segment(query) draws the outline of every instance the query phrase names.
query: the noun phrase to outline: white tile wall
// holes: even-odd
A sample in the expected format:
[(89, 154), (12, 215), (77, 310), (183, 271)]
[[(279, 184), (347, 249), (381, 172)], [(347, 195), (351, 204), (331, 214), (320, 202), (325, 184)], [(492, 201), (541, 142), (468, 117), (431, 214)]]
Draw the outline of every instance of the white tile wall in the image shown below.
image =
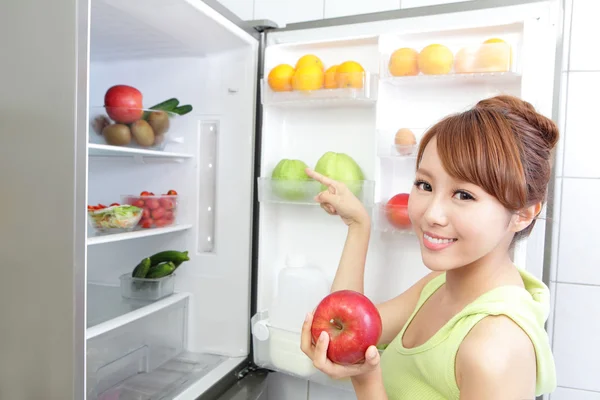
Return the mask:
[(597, 340), (600, 336), (600, 287), (558, 283), (557, 288), (554, 334), (554, 353), (557, 370), (557, 378), (559, 386), (583, 389), (587, 390), (600, 391), (600, 369), (598, 363), (600, 359), (600, 347)]
[(597, 121), (598, 115), (598, 102), (593, 100), (595, 94), (600, 93), (600, 72), (570, 72), (568, 81), (566, 115), (566, 129), (564, 163), (564, 176), (577, 177), (600, 177), (599, 149), (600, 145), (600, 126)]
[(597, 244), (598, 232), (598, 221), (600, 217), (600, 207), (598, 207), (597, 200), (600, 196), (600, 179), (581, 179), (563, 178), (563, 191), (561, 211), (560, 238), (558, 252), (558, 269), (557, 278), (559, 282), (568, 282), (600, 285), (600, 248)]
[(550, 400), (600, 400), (600, 392), (594, 392), (574, 389), (558, 387), (556, 391), (551, 394)]
[(282, 24), (323, 19), (324, 13), (324, 0), (254, 0), (254, 19), (262, 19), (266, 18), (272, 20), (281, 25)]
[(359, 1), (337, 0), (325, 0), (325, 7), (324, 18), (331, 18), (343, 16), (363, 14), (398, 9), (400, 6), (400, 0), (377, 0)]
[(552, 224), (553, 228), (551, 248), (550, 280), (554, 283), (557, 279), (558, 263), (559, 254), (558, 250), (560, 237), (560, 224), (562, 196), (562, 188), (563, 178), (556, 178), (555, 181), (554, 192), (552, 200), (553, 204), (553, 214), (550, 216), (546, 214), (546, 224)]
[(598, 39), (600, 36), (600, 25), (598, 22), (598, 14), (600, 14), (600, 2), (597, 0), (573, 0), (573, 12), (571, 34), (571, 54), (569, 70), (600, 70), (600, 52), (597, 51)]

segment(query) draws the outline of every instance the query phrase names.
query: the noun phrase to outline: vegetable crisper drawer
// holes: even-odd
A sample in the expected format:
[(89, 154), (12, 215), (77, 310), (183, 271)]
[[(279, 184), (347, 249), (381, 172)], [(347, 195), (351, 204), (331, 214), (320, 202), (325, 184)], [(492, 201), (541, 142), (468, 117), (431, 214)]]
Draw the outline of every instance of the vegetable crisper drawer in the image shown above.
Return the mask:
[(89, 339), (87, 343), (87, 390), (88, 400), (95, 400), (112, 387), (135, 375), (150, 372), (166, 362), (174, 358), (184, 350), (186, 345), (187, 319), (188, 298), (187, 297), (143, 317)]

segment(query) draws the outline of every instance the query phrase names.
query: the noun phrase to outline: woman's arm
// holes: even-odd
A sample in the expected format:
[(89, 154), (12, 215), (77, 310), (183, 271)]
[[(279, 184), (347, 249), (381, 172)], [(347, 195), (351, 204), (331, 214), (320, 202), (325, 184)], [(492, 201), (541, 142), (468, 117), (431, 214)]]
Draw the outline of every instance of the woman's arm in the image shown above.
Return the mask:
[(358, 400), (388, 400), (387, 394), (385, 390), (380, 367), (379, 366), (374, 370), (365, 374), (356, 376), (351, 378), (354, 389)]
[(536, 382), (536, 357), (533, 345), (525, 332), (514, 322), (506, 316), (489, 316), (478, 322), (461, 344), (456, 359), (456, 378), (460, 391), (460, 400), (477, 400), (534, 399)]

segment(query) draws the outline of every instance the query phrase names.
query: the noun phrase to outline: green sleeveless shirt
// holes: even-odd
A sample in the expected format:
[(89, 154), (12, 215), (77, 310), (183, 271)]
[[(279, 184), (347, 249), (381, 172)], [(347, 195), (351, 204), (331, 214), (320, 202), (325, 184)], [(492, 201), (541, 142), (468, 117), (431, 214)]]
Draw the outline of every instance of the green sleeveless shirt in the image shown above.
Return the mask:
[(459, 399), (460, 392), (455, 379), (455, 360), (460, 344), (472, 328), (485, 317), (491, 315), (506, 315), (518, 324), (530, 338), (535, 348), (537, 363), (536, 395), (552, 392), (556, 386), (555, 367), (547, 333), (543, 327), (549, 312), (549, 291), (546, 285), (524, 270), (519, 269), (526, 289), (515, 286), (504, 286), (496, 288), (482, 295), (456, 315), (425, 343), (413, 348), (403, 348), (402, 338), (406, 329), (418, 311), (429, 297), (445, 283), (446, 277), (445, 273), (433, 278), (423, 289), (416, 307), (401, 331), (381, 355), (381, 362), (384, 384), (389, 400), (426, 400)]

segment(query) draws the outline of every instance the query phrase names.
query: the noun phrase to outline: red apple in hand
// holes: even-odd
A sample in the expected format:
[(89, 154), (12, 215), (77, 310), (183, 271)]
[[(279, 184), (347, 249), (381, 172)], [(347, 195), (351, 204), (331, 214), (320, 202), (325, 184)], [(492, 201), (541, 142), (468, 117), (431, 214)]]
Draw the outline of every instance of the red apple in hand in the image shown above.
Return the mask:
[(343, 365), (355, 364), (364, 360), (365, 353), (369, 346), (377, 344), (382, 332), (382, 323), (380, 315), (375, 305), (366, 297), (360, 293), (350, 290), (340, 290), (330, 294), (321, 301), (315, 310), (311, 330), (312, 340), (316, 343), (322, 331), (328, 332), (330, 339), (327, 351), (327, 356), (332, 362)]
[(409, 194), (405, 193), (401, 193), (394, 196), (386, 203), (385, 208), (385, 214), (387, 219), (394, 227), (402, 229), (406, 229), (411, 227), (411, 222), (409, 218), (408, 212), (408, 208)]

